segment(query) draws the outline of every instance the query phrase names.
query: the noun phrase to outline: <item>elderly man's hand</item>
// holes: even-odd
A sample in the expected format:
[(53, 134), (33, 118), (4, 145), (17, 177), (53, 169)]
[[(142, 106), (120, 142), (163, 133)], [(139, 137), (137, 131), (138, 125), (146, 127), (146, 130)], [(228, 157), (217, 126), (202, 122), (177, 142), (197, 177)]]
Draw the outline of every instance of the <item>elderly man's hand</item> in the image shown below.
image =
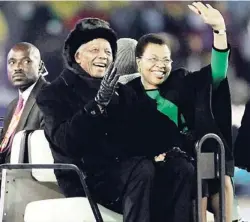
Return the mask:
[(191, 10), (202, 18), (204, 22), (205, 23), (209, 25), (215, 30), (221, 30), (226, 29), (224, 19), (222, 15), (218, 10), (213, 8), (212, 6), (208, 4), (204, 5), (203, 3), (199, 2), (195, 2), (191, 4), (193, 5), (188, 5), (188, 6), (190, 9)]
[(117, 70), (115, 66), (114, 68), (114, 63), (112, 63), (108, 68), (101, 82), (100, 89), (99, 89), (95, 98), (96, 103), (102, 107), (106, 107), (109, 103), (111, 100), (116, 88), (116, 86), (118, 82), (119, 76), (121, 76), (116, 73)]

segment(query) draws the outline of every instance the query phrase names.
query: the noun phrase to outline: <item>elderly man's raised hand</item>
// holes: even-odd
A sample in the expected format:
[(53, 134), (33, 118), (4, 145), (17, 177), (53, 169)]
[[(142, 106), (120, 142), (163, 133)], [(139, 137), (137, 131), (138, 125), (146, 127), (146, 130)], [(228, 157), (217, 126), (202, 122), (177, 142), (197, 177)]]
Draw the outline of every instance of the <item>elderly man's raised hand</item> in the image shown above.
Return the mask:
[(204, 4), (200, 2), (193, 2), (192, 5), (188, 5), (189, 9), (201, 17), (204, 22), (212, 27), (212, 29), (217, 30), (221, 30), (226, 29), (225, 27), (225, 23), (224, 19), (222, 15), (218, 10), (214, 8), (209, 4)]
[(116, 72), (117, 72), (117, 68), (113, 65), (115, 64), (113, 62), (108, 68), (101, 82), (100, 89), (99, 89), (95, 98), (95, 100), (99, 106), (106, 107), (109, 103), (111, 100), (116, 88), (116, 86), (118, 82), (119, 76)]

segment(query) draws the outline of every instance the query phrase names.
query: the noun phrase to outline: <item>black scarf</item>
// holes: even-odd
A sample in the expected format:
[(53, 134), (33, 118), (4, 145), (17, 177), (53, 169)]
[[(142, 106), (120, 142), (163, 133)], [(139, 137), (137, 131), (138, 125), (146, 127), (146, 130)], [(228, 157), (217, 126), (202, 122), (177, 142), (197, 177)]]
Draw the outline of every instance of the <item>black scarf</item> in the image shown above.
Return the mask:
[(103, 79), (101, 78), (99, 78), (93, 77), (82, 68), (79, 64), (75, 63), (71, 67), (67, 68), (69, 69), (75, 74), (83, 80), (88, 83), (88, 85), (92, 88), (99, 89), (101, 80)]

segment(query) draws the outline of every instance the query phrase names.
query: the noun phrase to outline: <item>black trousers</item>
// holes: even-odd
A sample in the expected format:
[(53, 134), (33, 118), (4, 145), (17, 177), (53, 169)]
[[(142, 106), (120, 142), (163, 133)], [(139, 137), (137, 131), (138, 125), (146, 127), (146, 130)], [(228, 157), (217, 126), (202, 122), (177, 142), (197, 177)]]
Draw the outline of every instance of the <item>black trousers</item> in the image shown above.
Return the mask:
[(183, 158), (176, 158), (165, 161), (165, 163), (156, 163), (154, 185), (153, 193), (152, 197), (151, 220), (153, 222), (189, 222), (191, 218), (192, 206), (193, 187), (195, 180), (195, 172), (193, 164)]
[(154, 177), (155, 173), (155, 168), (151, 160), (149, 160), (143, 157), (135, 157), (125, 161), (121, 161), (100, 173), (95, 175), (89, 181), (91, 192), (97, 202), (110, 209), (122, 214), (125, 222), (150, 222), (150, 198), (152, 193)]
[[(152, 161), (142, 157), (135, 157), (127, 160), (115, 163), (108, 168), (88, 178), (87, 182), (94, 198), (97, 202), (110, 209), (122, 214), (125, 222), (189, 222), (191, 207), (191, 195), (194, 172), (193, 166), (185, 159), (178, 158), (169, 160), (164, 163), (156, 164)], [(63, 188), (67, 188), (65, 191), (67, 196), (84, 196), (83, 190), (72, 186), (73, 182), (72, 178), (66, 186), (59, 181), (59, 185)]]

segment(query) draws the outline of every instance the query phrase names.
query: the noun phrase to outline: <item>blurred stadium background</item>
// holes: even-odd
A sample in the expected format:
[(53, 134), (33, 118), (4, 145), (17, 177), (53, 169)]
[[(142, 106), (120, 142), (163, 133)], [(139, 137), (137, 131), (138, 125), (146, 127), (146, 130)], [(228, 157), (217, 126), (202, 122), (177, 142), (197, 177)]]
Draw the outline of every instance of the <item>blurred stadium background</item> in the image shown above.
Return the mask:
[[(147, 2), (139, 1), (48, 1), (39, 1), (35, 2), (27, 1), (0, 1), (0, 116), (4, 116), (7, 104), (17, 95), (17, 91), (13, 88), (8, 81), (6, 70), (6, 57), (8, 52), (12, 45), (18, 42), (23, 41), (31, 42), (39, 48), (46, 66), (49, 72), (47, 80), (51, 81), (58, 76), (63, 66), (61, 54), (64, 40), (70, 30), (78, 19), (86, 17), (97, 17), (102, 18), (110, 22), (112, 27), (117, 31), (119, 37), (128, 37), (137, 39), (144, 34), (152, 32), (162, 32), (168, 35), (174, 61), (173, 66), (176, 67), (183, 66), (191, 70), (195, 70), (209, 63), (212, 40), (212, 33), (209, 27), (202, 22), (199, 17), (193, 14), (187, 7), (189, 1), (151, 1)], [(249, 86), (250, 78), (250, 2), (244, 1), (214, 1), (209, 3), (222, 12), (226, 21), (228, 37), (232, 48), (229, 71), (228, 73), (232, 95), (234, 134), (235, 135), (240, 124), (241, 118), (244, 111), (244, 105), (250, 94)], [(250, 174), (242, 170), (236, 169), (235, 181), (236, 183), (236, 192), (241, 198), (242, 211), (250, 206)]]

